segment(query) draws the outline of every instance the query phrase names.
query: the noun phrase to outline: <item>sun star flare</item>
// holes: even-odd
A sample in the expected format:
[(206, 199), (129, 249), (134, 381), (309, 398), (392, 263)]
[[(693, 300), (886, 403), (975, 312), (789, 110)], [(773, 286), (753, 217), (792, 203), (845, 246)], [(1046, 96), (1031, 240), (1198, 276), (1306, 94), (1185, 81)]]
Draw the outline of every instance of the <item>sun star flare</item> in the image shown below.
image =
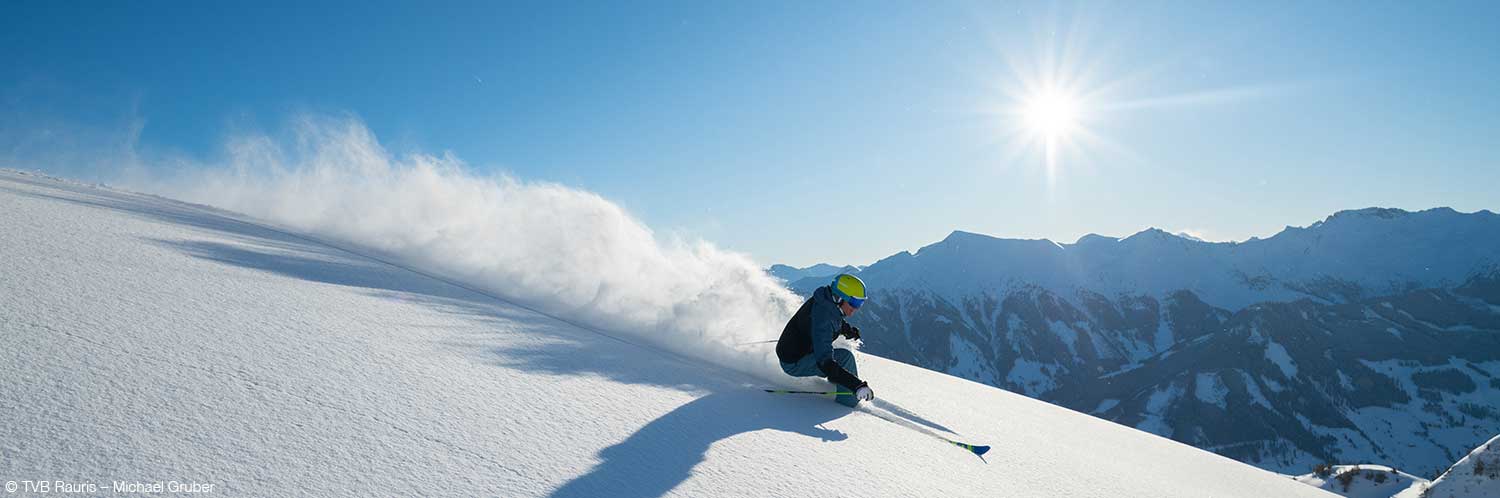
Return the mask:
[(1078, 126), (1078, 115), (1079, 111), (1077, 99), (1061, 91), (1045, 91), (1028, 99), (1022, 112), (1027, 129), (1049, 142), (1064, 138)]

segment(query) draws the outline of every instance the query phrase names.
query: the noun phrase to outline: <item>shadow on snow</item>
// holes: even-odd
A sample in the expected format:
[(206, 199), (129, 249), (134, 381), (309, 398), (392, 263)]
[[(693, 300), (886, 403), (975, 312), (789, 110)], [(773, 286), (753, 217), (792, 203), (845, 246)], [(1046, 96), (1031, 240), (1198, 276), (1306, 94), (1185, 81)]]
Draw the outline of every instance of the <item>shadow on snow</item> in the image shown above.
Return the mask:
[[(842, 432), (819, 427), (823, 423), (848, 415), (850, 410), (829, 400), (771, 396), (749, 391), (711, 393), (681, 406), (644, 426), (624, 441), (600, 451), (597, 456), (603, 460), (587, 473), (559, 487), (550, 496), (554, 498), (577, 498), (607, 496), (630, 498), (661, 497), (686, 480), (695, 466), (703, 461), (710, 446), (714, 443), (740, 434), (764, 430), (782, 431), (820, 439), (826, 442), (841, 441), (848, 437)], [(740, 467), (746, 474), (764, 471), (759, 467)]]

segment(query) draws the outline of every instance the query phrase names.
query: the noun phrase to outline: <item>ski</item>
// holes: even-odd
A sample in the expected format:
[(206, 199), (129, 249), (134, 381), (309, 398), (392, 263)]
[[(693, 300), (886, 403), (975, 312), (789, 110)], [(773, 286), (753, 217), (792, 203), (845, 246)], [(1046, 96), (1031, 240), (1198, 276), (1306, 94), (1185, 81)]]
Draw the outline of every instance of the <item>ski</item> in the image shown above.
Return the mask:
[[(975, 445), (949, 439), (931, 430), (895, 416), (889, 415), (867, 408), (860, 411), (895, 424), (905, 427), (964, 449), (974, 454), (983, 460), (983, 456), (992, 448), (987, 445)], [(763, 389), (766, 393), (779, 394), (803, 394), (827, 396), (848, 395), (853, 393), (838, 391), (818, 391), (796, 390)]]
[(828, 396), (847, 395), (852, 395), (852, 392), (832, 391), (814, 391), (792, 390), (786, 390), (764, 389), (765, 392), (776, 394), (808, 394)]
[(899, 417), (886, 410), (878, 408), (872, 405), (863, 406), (858, 410), (875, 417), (907, 428), (964, 449), (986, 461), (983, 456), (992, 448), (987, 445), (975, 445), (950, 439), (932, 430)]
[(972, 445), (943, 438), (942, 439), (949, 443), (965, 449), (981, 457), (990, 450), (990, 446), (984, 445)]

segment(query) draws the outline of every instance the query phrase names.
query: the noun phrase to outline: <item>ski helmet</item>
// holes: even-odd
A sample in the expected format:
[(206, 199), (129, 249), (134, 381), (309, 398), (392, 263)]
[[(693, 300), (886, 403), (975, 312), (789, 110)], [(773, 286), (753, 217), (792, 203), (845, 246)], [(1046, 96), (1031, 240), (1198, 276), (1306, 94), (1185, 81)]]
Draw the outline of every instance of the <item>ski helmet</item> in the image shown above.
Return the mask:
[(844, 302), (848, 302), (852, 308), (859, 308), (866, 299), (866, 291), (864, 282), (856, 276), (848, 274), (840, 274), (835, 277), (830, 285), (830, 288), (833, 294)]

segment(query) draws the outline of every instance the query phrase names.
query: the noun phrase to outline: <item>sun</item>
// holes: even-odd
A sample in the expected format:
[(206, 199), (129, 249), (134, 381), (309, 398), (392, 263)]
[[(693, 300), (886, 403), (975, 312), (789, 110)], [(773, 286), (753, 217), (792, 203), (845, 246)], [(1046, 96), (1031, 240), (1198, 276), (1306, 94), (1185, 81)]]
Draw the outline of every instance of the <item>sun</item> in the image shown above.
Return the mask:
[(1055, 142), (1065, 138), (1079, 126), (1079, 103), (1077, 98), (1065, 92), (1057, 90), (1044, 90), (1026, 99), (1021, 112), (1026, 128), (1032, 133), (1048, 142)]
[(1205, 53), (1184, 53), (1158, 60), (1124, 60), (1114, 57), (1128, 52), (1137, 27), (1120, 22), (1126, 12), (1109, 9), (1078, 8), (1003, 8), (993, 13), (1008, 19), (1014, 14), (1021, 14), (1022, 28), (989, 33), (993, 51), (977, 61), (977, 71), (986, 94), (971, 105), (983, 119), (985, 145), (996, 153), (992, 164), (1006, 170), (1017, 169), (1024, 173), (1043, 172), (1049, 196), (1061, 182), (1155, 162), (1113, 134), (1128, 129), (1139, 129), (1152, 118), (1140, 113), (1156, 108), (1181, 108), (1267, 97), (1289, 90), (1286, 85), (1259, 84), (1246, 86), (1202, 87), (1197, 82), (1204, 73), (1201, 66)]
[(1040, 152), (1050, 188), (1063, 166), (1065, 155), (1084, 153), (1083, 148), (1096, 142), (1098, 137), (1089, 129), (1089, 117), (1086, 113), (1088, 99), (1080, 97), (1087, 94), (1071, 90), (1077, 87), (1055, 82), (1041, 82), (1026, 80), (1021, 91), (1012, 94), (1010, 105), (1006, 113), (1013, 139), (1024, 150)]

